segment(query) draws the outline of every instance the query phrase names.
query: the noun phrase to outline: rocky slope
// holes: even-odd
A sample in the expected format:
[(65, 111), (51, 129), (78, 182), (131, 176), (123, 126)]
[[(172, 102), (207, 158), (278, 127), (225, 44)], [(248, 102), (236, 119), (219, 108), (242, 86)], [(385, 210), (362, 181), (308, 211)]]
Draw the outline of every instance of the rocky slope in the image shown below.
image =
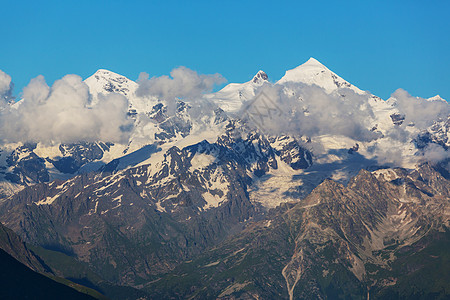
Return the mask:
[(160, 161), (112, 174), (106, 170), (102, 173), (80, 175), (64, 182), (55, 181), (49, 184), (38, 184), (26, 189), (7, 199), (1, 205), (0, 219), (29, 242), (75, 255), (81, 260), (90, 263), (94, 270), (109, 280), (123, 284), (138, 285), (149, 280), (155, 275), (166, 272), (182, 261), (191, 258), (232, 232), (241, 228), (246, 220), (256, 217), (266, 209), (257, 201), (250, 201), (247, 188), (252, 182), (270, 171), (278, 168), (279, 161), (296, 169), (307, 168), (311, 163), (311, 156), (292, 139), (274, 148), (268, 139), (254, 131), (243, 133), (238, 124), (230, 123), (226, 133), (211, 145), (206, 141), (180, 149), (173, 147), (161, 155)]
[(0, 280), (3, 287), (0, 292), (0, 298), (5, 299), (60, 299), (61, 297), (65, 299), (97, 299), (86, 294), (78, 292), (78, 291), (63, 284), (57, 282), (43, 275), (33, 271), (25, 266), (1, 249), (0, 250), (0, 260), (3, 270), (0, 275)]
[(34, 271), (41, 272), (49, 272), (48, 268), (42, 262), (39, 257), (35, 255), (21, 239), (21, 238), (11, 230), (7, 228), (0, 223), (0, 248), (15, 259)]
[[(182, 264), (172, 272), (145, 286), (155, 297), (242, 299), (275, 298), (303, 299), (350, 298), (354, 299), (383, 298), (390, 294), (392, 298), (427, 297), (448, 297), (448, 283), (441, 276), (448, 279), (448, 272), (438, 273), (430, 271), (430, 266), (435, 265), (445, 269), (449, 264), (447, 249), (449, 242), (449, 181), (428, 165), (424, 165), (412, 173), (402, 169), (387, 169), (374, 172), (362, 171), (350, 181), (347, 187), (330, 180), (325, 181), (300, 203), (294, 203), (277, 208), (264, 220), (252, 224), (241, 233), (229, 239), (192, 261)], [(422, 282), (417, 280), (422, 273), (432, 277)], [(414, 289), (407, 289), (408, 284), (415, 284)]]
[(46, 249), (36, 245), (27, 244), (14, 232), (0, 223), (0, 259), (5, 270), (2, 274), (2, 283), (11, 282), (11, 288), (0, 292), (2, 299), (33, 298), (43, 298), (45, 293), (47, 299), (58, 299), (64, 295), (72, 299), (149, 299), (146, 293), (129, 287), (117, 286), (105, 280), (93, 271), (86, 265), (67, 255), (60, 252)]

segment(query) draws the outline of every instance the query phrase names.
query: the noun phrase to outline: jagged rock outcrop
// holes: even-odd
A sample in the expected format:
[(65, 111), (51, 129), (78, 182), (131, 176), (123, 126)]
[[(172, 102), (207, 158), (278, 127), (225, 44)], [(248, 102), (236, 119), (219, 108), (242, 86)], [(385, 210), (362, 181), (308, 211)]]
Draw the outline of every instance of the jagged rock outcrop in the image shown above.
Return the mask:
[[(300, 299), (346, 297), (357, 299), (382, 298), (388, 295), (400, 297), (412, 297), (420, 295), (447, 296), (445, 280), (437, 287), (425, 282), (414, 281), (415, 289), (405, 289), (409, 281), (428, 271), (429, 264), (434, 265), (433, 258), (448, 267), (450, 262), (442, 256), (450, 242), (448, 212), (450, 196), (446, 188), (450, 183), (429, 165), (424, 165), (412, 172), (401, 169), (383, 169), (373, 173), (363, 170), (345, 186), (327, 179), (300, 203), (281, 206), (271, 212), (267, 219), (253, 224), (238, 235), (229, 239), (195, 260), (181, 265), (172, 272), (146, 287), (156, 296), (165, 297), (184, 297), (233, 299), (269, 298)], [(414, 266), (414, 270), (404, 270), (405, 263)], [(427, 260), (426, 264), (416, 263), (417, 258)], [(433, 279), (442, 276), (433, 272)]]
[(11, 171), (6, 173), (5, 176), (6, 179), (14, 183), (20, 184), (27, 185), (31, 183), (41, 182), (45, 182), (49, 181), (49, 174), (46, 168), (45, 164), (45, 160), (37, 155), (33, 150), (36, 148), (36, 144), (26, 144), (15, 149), (6, 159), (7, 165)]

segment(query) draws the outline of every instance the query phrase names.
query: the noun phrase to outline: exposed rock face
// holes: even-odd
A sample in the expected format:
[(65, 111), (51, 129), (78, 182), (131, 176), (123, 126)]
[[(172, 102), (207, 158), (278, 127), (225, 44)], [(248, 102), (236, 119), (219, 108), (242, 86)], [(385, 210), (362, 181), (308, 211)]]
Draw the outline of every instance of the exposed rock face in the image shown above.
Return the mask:
[(105, 143), (101, 142), (97, 143), (93, 143), (81, 142), (83, 143), (67, 144), (62, 144), (58, 147), (63, 157), (57, 160), (49, 160), (60, 172), (64, 173), (68, 173), (72, 174), (76, 172), (85, 164), (102, 158), (105, 151), (109, 151), (111, 143)]
[(5, 174), (5, 178), (14, 183), (26, 185), (30, 183), (39, 182), (45, 182), (49, 181), (49, 174), (46, 168), (45, 164), (45, 160), (34, 153), (33, 151), (37, 146), (34, 144), (26, 144), (15, 149), (8, 157), (6, 161), (8, 166), (12, 171)]
[[(428, 163), (411, 172), (403, 169), (382, 169), (372, 172), (363, 170), (345, 186), (327, 179), (302, 201), (282, 205), (268, 212), (261, 221), (260, 207), (250, 201), (247, 188), (252, 182), (251, 174), (258, 176), (278, 167), (277, 160), (292, 165), (301, 158), (310, 163), (307, 152), (291, 137), (283, 137), (268, 139), (255, 132), (247, 131), (238, 123), (230, 122), (226, 133), (215, 143), (203, 142), (181, 149), (172, 146), (158, 162), (111, 174), (94, 173), (77, 176), (69, 181), (34, 185), (0, 203), (0, 220), (20, 234), (26, 241), (67, 253), (88, 264), (103, 277), (117, 283), (146, 288), (154, 297), (246, 298), (321, 298), (339, 295), (355, 298), (364, 298), (368, 292), (375, 296), (392, 292), (391, 285), (405, 278), (398, 259), (406, 259), (435, 244), (436, 237), (446, 243), (449, 224), (450, 183)], [(190, 284), (186, 287), (177, 277)]]
[(252, 82), (256, 84), (262, 84), (262, 83), (267, 81), (268, 80), (268, 76), (264, 71), (260, 71), (253, 77)]
[(155, 133), (155, 139), (161, 144), (171, 139), (175, 138), (178, 133), (183, 137), (189, 135), (192, 125), (189, 117), (187, 114), (188, 105), (181, 101), (177, 101), (175, 114), (169, 114), (167, 111), (167, 107), (160, 103), (154, 106), (152, 110), (149, 114), (150, 118), (156, 122), (157, 122), (162, 132)]
[(29, 242), (71, 254), (88, 263), (99, 273), (108, 279), (121, 284), (137, 285), (150, 280), (155, 276), (169, 271), (182, 261), (189, 259), (243, 226), (247, 220), (256, 216), (261, 207), (250, 201), (247, 188), (252, 182), (251, 175), (260, 176), (277, 167), (277, 157), (294, 168), (308, 167), (311, 162), (311, 154), (290, 137), (284, 137), (270, 141), (255, 131), (247, 131), (239, 124), (230, 121), (227, 131), (215, 143), (203, 142), (181, 149), (173, 147), (163, 154), (161, 160), (154, 163), (111, 174), (107, 172), (79, 175), (65, 182), (55, 181), (49, 184), (38, 184), (22, 191), (1, 204), (0, 218)]
[(0, 248), (13, 257), (31, 269), (38, 272), (44, 272), (49, 270), (45, 267), (40, 260), (26, 245), (13, 231), (7, 228), (0, 223)]
[(349, 155), (350, 154), (354, 154), (353, 153), (358, 151), (359, 149), (359, 144), (357, 143), (352, 147), (348, 150)]
[(215, 116), (214, 120), (214, 124), (219, 124), (224, 122), (228, 120), (230, 120), (229, 119), (226, 113), (220, 108), (218, 108), (214, 110), (214, 114)]
[(288, 136), (283, 135), (275, 138), (270, 139), (272, 145), (280, 157), (280, 159), (286, 163), (295, 170), (306, 169), (313, 164), (313, 158), (310, 152), (301, 146), (297, 140), (293, 138)]
[(445, 120), (438, 120), (431, 126), (426, 130), (422, 131), (413, 141), (418, 149), (422, 149), (426, 147), (431, 144), (436, 144), (441, 146), (445, 149), (448, 149), (450, 145), (450, 116)]
[[(25, 243), (20, 237), (11, 230), (0, 223), (0, 261), (3, 268), (2, 277), (2, 282), (11, 282), (7, 289), (0, 291), (0, 299), (31, 299), (40, 298), (56, 299), (62, 297), (66, 299), (72, 299), (69, 294), (73, 294), (73, 299), (95, 299), (83, 293), (88, 293), (98, 299), (106, 299), (103, 295), (110, 299), (145, 299), (149, 299), (145, 292), (129, 287), (115, 285), (105, 280), (95, 273), (85, 264), (79, 262), (72, 257), (56, 251), (49, 251), (38, 246)], [(27, 290), (23, 294), (18, 289)], [(76, 289), (82, 293), (76, 293)]]
[[(146, 287), (157, 296), (190, 297), (236, 299), (262, 298), (321, 299), (337, 296), (364, 299), (370, 294), (370, 298), (382, 298), (393, 293), (407, 298), (416, 295), (446, 295), (444, 290), (436, 291), (426, 283), (416, 282), (415, 290), (403, 289), (411, 278), (411, 272), (404, 269), (404, 263), (414, 266), (416, 275), (428, 271), (428, 264), (416, 264), (416, 257), (425, 255), (427, 261), (433, 260), (429, 255), (445, 255), (445, 248), (450, 244), (448, 211), (450, 198), (448, 181), (427, 164), (412, 173), (399, 169), (384, 169), (372, 173), (362, 170), (346, 187), (327, 179), (300, 203), (278, 207), (266, 220), (254, 223), (238, 235), (227, 240), (213, 250), (191, 262), (181, 265), (171, 273)], [(448, 267), (449, 261), (444, 259), (440, 268)], [(432, 274), (437, 279), (442, 274)]]
[[(47, 182), (51, 179), (49, 171), (52, 165), (63, 174), (74, 174), (79, 171), (81, 167), (89, 163), (100, 160), (103, 156), (105, 152), (109, 151), (113, 143), (93, 142), (81, 142), (70, 144), (59, 144), (59, 151), (60, 155), (52, 159), (47, 157), (41, 157), (36, 152), (36, 144), (27, 143), (16, 148), (11, 152), (6, 159), (6, 166), (1, 167), (5, 178), (14, 184), (25, 185), (29, 185), (37, 183)], [(2, 153), (3, 156), (8, 153)]]
[(229, 152), (228, 155), (233, 154), (234, 159), (246, 166), (248, 170), (257, 176), (261, 176), (268, 172), (270, 168), (278, 169), (276, 158), (278, 156), (295, 170), (301, 169), (305, 169), (312, 165), (312, 155), (309, 151), (302, 147), (296, 139), (292, 137), (283, 135), (276, 137), (268, 137), (256, 131), (248, 129), (241, 121), (233, 121), (228, 122), (225, 134), (219, 137), (217, 144), (223, 147)]
[(212, 166), (204, 170), (200, 169), (189, 171), (194, 154), (187, 154), (191, 149), (181, 150), (174, 148), (169, 151), (160, 168), (146, 176), (149, 166), (132, 169), (122, 174), (95, 178), (95, 175), (82, 175), (64, 183), (57, 183), (36, 185), (19, 193), (3, 206), (5, 213), (2, 218), (28, 241), (39, 244), (45, 247), (75, 254), (78, 258), (89, 263), (101, 274), (111, 280), (126, 284), (137, 284), (150, 279), (152, 275), (168, 271), (178, 263), (192, 256), (220, 238), (238, 224), (251, 216), (254, 208), (247, 198), (245, 187), (247, 178), (245, 172), (235, 163)]
[(337, 88), (343, 88), (343, 87), (347, 88), (351, 88), (353, 86), (350, 83), (342, 80), (336, 75), (335, 74), (331, 74), (332, 80), (333, 78), (333, 83), (335, 84)]
[(404, 120), (405, 120), (405, 116), (398, 113), (393, 113), (395, 114), (391, 114), (390, 117), (394, 125), (401, 126), (399, 125), (403, 124)]

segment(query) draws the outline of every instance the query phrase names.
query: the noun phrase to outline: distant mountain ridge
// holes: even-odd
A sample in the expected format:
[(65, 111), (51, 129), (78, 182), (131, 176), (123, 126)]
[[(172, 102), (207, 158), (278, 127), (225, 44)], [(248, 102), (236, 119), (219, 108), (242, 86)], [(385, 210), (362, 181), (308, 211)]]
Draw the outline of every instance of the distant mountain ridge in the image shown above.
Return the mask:
[(411, 173), (398, 169), (370, 172), (362, 170), (346, 187), (327, 179), (300, 203), (281, 206), (265, 219), (251, 225), (238, 235), (231, 237), (209, 252), (183, 264), (146, 288), (155, 297), (170, 297), (210, 299), (214, 298), (225, 299), (229, 297), (240, 299), (270, 298), (297, 299), (348, 297), (355, 299), (384, 299), (388, 297), (399, 299), (414, 297), (432, 298), (449, 297), (448, 284), (439, 277), (448, 278), (448, 272), (430, 272), (431, 265), (441, 271), (448, 267), (449, 222), (448, 215), (442, 208), (449, 205), (449, 182), (426, 165)]
[[(114, 160), (151, 144), (167, 144), (163, 151), (180, 142), (189, 136), (194, 138), (191, 144), (202, 141), (205, 131), (198, 131), (206, 127), (209, 134), (209, 141), (214, 141), (224, 130), (224, 126), (229, 118), (234, 118), (244, 104), (253, 98), (264, 88), (283, 86), (283, 93), (297, 96), (291, 87), (296, 84), (320, 87), (327, 93), (340, 93), (344, 97), (347, 89), (366, 98), (367, 103), (374, 112), (373, 120), (366, 120), (367, 128), (382, 135), (396, 126), (412, 125), (408, 130), (415, 131), (417, 136), (434, 135), (428, 140), (433, 142), (439, 140), (438, 144), (448, 147), (448, 131), (444, 125), (438, 136), (434, 132), (438, 125), (433, 125), (435, 129), (415, 128), (413, 124), (403, 124), (405, 114), (398, 109), (395, 98), (386, 102), (355, 87), (332, 72), (312, 57), (304, 64), (287, 72), (275, 85), (269, 82), (267, 74), (260, 70), (249, 82), (241, 84), (230, 84), (214, 94), (205, 95), (205, 99), (217, 107), (214, 114), (212, 107), (200, 123), (197, 117), (191, 116), (189, 105), (180, 101), (174, 115), (167, 111), (167, 106), (164, 101), (155, 97), (143, 98), (136, 95), (138, 84), (125, 77), (110, 71), (101, 69), (85, 80), (91, 94), (91, 105), (96, 105), (101, 97), (113, 93), (125, 96), (129, 104), (128, 109), (129, 118), (133, 119), (134, 126), (128, 143), (123, 145), (106, 141), (90, 142), (78, 142), (73, 144), (48, 146), (43, 144), (3, 145), (1, 149), (0, 162), (3, 193), (7, 195), (25, 185), (57, 179), (66, 179), (78, 173), (95, 171)], [(404, 148), (404, 152), (408, 154), (410, 162), (406, 161), (401, 165), (413, 167), (416, 162), (414, 157), (416, 150), (410, 150), (410, 142), (395, 145)], [(135, 155), (136, 159), (131, 165), (147, 160), (149, 154)], [(393, 142), (388, 139), (381, 139), (377, 144), (386, 143), (386, 147)], [(303, 109), (308, 110), (308, 103), (298, 94), (299, 100), (305, 102)], [(337, 135), (332, 143), (342, 143), (343, 139)], [(436, 96), (429, 101), (442, 102), (442, 98)], [(357, 142), (360, 146), (362, 141), (352, 141), (353, 145), (345, 146), (351, 148)], [(323, 137), (316, 137), (320, 143), (324, 143)], [(219, 112), (223, 122), (217, 122)], [(361, 153), (371, 145), (359, 149)], [(323, 145), (329, 147), (329, 141)], [(121, 169), (127, 166), (121, 164)]]
[[(0, 221), (39, 250), (29, 252), (23, 243), (8, 250), (32, 269), (46, 268), (36, 256), (52, 260), (57, 254), (74, 259), (62, 267), (61, 273), (66, 279), (68, 266), (76, 264), (94, 287), (120, 296), (130, 292), (130, 299), (188, 298), (209, 299), (313, 298), (342, 297), (354, 298), (413, 297), (448, 297), (448, 284), (431, 273), (429, 281), (416, 280), (434, 268), (448, 267), (449, 193), (450, 110), (447, 102), (439, 97), (424, 99), (413, 97), (400, 89), (385, 101), (354, 86), (312, 58), (304, 64), (288, 72), (278, 82), (272, 83), (265, 72), (260, 71), (249, 81), (241, 84), (231, 83), (218, 92), (184, 99), (140, 93), (139, 84), (111, 71), (101, 69), (80, 84), (89, 96), (88, 109), (94, 109), (112, 94), (126, 101), (128, 140), (123, 142), (91, 141), (4, 144), (0, 146)], [(417, 288), (409, 292), (406, 287), (413, 281)], [(90, 270), (79, 267), (80, 262)]]

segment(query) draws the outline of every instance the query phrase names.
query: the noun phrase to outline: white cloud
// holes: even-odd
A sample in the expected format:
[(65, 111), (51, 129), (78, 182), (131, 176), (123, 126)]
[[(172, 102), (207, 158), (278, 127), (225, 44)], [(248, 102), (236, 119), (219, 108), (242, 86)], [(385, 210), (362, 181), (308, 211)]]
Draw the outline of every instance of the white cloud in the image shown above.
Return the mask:
[(44, 77), (41, 74), (37, 77), (32, 79), (28, 85), (23, 89), (23, 98), (36, 103), (40, 103), (42, 104), (47, 98), (49, 94), (50, 90), (50, 88), (45, 81)]
[(11, 77), (7, 74), (1, 70), (0, 71), (0, 94), (3, 94), (9, 91), (11, 82)]
[(2, 106), (2, 102), (4, 105), (4, 102), (9, 100), (10, 97), (11, 99), (12, 88), (12, 84), (11, 77), (7, 74), (1, 70), (0, 71), (0, 107)]
[(437, 163), (445, 160), (450, 158), (450, 152), (444, 149), (441, 145), (431, 143), (424, 150), (423, 155), (423, 159), (424, 161), (428, 161), (433, 163)]
[(447, 102), (441, 101), (428, 101), (425, 99), (411, 96), (408, 92), (402, 89), (398, 89), (391, 96), (395, 102), (398, 108), (405, 116), (405, 124), (414, 123), (417, 128), (424, 129), (431, 125), (435, 121), (439, 118), (446, 118), (450, 113), (450, 108)]
[[(313, 137), (327, 135), (344, 136), (359, 142), (371, 142), (367, 150), (382, 163), (401, 165), (410, 153), (405, 153), (403, 146), (411, 141), (417, 136), (417, 132), (428, 128), (437, 118), (449, 116), (450, 112), (448, 103), (441, 101), (430, 101), (412, 96), (402, 89), (397, 90), (390, 99), (405, 116), (404, 125), (392, 127), (383, 134), (392, 146), (386, 147), (386, 142), (380, 142), (381, 134), (368, 130), (373, 127), (375, 118), (367, 95), (360, 95), (348, 89), (341, 89), (331, 94), (326, 93), (322, 88), (298, 83), (288, 83), (282, 86), (267, 84), (260, 87), (256, 94), (263, 92), (272, 106), (282, 112), (272, 111), (272, 117), (264, 119), (264, 124), (258, 124), (261, 130), (270, 135), (286, 134)], [(98, 140), (116, 142), (123, 142), (128, 140), (132, 123), (127, 117), (128, 102), (125, 97), (115, 94), (100, 96), (98, 104), (91, 106), (89, 89), (78, 75), (67, 75), (49, 87), (42, 76), (34, 77), (23, 91), (23, 102), (16, 108), (7, 108), (0, 112), (0, 136), (7, 142), (42, 142), (47, 143), (87, 141)], [(211, 90), (215, 84), (223, 83), (224, 79), (220, 74), (203, 75), (184, 67), (180, 67), (171, 71), (170, 76), (165, 76), (149, 78), (148, 74), (142, 73), (139, 79), (138, 96), (145, 97), (157, 96), (164, 101), (170, 110), (174, 110), (176, 98), (188, 100), (190, 108), (189, 113), (193, 119), (200, 120), (204, 115), (211, 114), (216, 106), (202, 98), (203, 94)], [(449, 158), (447, 151), (439, 145), (431, 144), (416, 157), (433, 162), (441, 161)], [(11, 77), (0, 71), (0, 92), (11, 97)], [(414, 123), (417, 130), (409, 130), (408, 123)]]
[(129, 132), (123, 129), (131, 124), (126, 115), (128, 104), (126, 98), (120, 95), (114, 94), (103, 97), (95, 107), (89, 107), (90, 97), (88, 87), (78, 75), (67, 75), (56, 81), (50, 89), (42, 76), (32, 79), (27, 87), (23, 91), (23, 102), (17, 107), (6, 110), (0, 115), (1, 135), (6, 142), (32, 142), (55, 143), (61, 142), (66, 143), (82, 141), (94, 141), (98, 140), (114, 142), (124, 141), (128, 139)]
[[(425, 130), (440, 118), (446, 118), (450, 113), (448, 103), (441, 101), (428, 101), (424, 99), (413, 97), (403, 90), (398, 90), (392, 95), (391, 102), (395, 102), (397, 107), (401, 113), (406, 115), (404, 125), (398, 126), (393, 124), (382, 133), (370, 130), (378, 121), (375, 115), (376, 113), (369, 103), (369, 96), (357, 94), (349, 89), (342, 88), (330, 94), (319, 86), (296, 83), (289, 83), (282, 85), (264, 86), (255, 92), (258, 96), (264, 94), (264, 104), (255, 110), (254, 106), (258, 106), (259, 96), (245, 103), (241, 112), (242, 116), (252, 122), (264, 132), (270, 135), (287, 134), (297, 136), (307, 136), (313, 139), (312, 147), (316, 154), (325, 154), (326, 145), (322, 145), (316, 137), (325, 135), (340, 136), (352, 139), (356, 142), (367, 142), (365, 150), (373, 158), (381, 164), (401, 166), (411, 165), (413, 161), (425, 160), (435, 162), (441, 161), (449, 158), (449, 152), (437, 144), (432, 144), (422, 151), (417, 149), (417, 153), (407, 150), (405, 146), (412, 142), (419, 132)], [(406, 125), (414, 122), (413, 130)], [(269, 112), (265, 109), (264, 105), (273, 109)], [(264, 115), (260, 119), (258, 115)]]
[(197, 72), (182, 66), (172, 70), (170, 73), (170, 77), (166, 75), (149, 79), (149, 75), (145, 73), (141, 73), (138, 80), (139, 86), (137, 93), (140, 96), (156, 96), (166, 100), (171, 100), (176, 98), (189, 99), (200, 97), (203, 93), (211, 91), (214, 85), (223, 83), (225, 80), (219, 73), (209, 75), (199, 74)]
[[(269, 105), (274, 107), (269, 118), (264, 118), (264, 124), (259, 126), (264, 131), (270, 134), (280, 134), (305, 135), (310, 137), (327, 134), (347, 136), (356, 140), (367, 141), (374, 139), (378, 136), (366, 128), (370, 128), (369, 120), (373, 117), (373, 113), (367, 102), (367, 98), (357, 94), (350, 90), (345, 90), (346, 95), (344, 99), (339, 93), (331, 94), (326, 93), (325, 90), (317, 86), (304, 85), (299, 83), (291, 84), (287, 83), (284, 87), (279, 85), (269, 86), (264, 86), (257, 93), (263, 92), (268, 98)], [(257, 101), (253, 104), (248, 108), (252, 109), (252, 105), (257, 105)], [(263, 106), (260, 111), (265, 114)], [(279, 109), (282, 113), (277, 113)]]

